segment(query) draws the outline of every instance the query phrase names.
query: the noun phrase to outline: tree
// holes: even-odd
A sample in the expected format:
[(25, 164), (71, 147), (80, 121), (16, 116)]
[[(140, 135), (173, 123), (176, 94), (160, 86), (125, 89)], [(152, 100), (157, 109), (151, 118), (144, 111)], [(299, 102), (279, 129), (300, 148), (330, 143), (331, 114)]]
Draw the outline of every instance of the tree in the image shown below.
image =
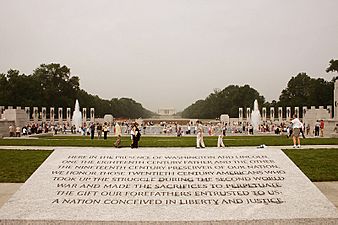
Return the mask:
[(312, 106), (327, 105), (331, 105), (333, 97), (333, 82), (328, 82), (321, 78), (315, 79), (310, 77), (305, 73), (300, 73), (296, 76), (291, 78), (288, 83), (286, 88), (282, 92), (279, 98), (278, 106), (284, 106), (282, 107), (289, 106), (293, 107), (296, 106)]
[(41, 84), (39, 89), (42, 102), (45, 106), (52, 106), (51, 103), (56, 107), (71, 107), (74, 103), (74, 97), (79, 89), (79, 78), (75, 76), (70, 78), (70, 70), (66, 65), (62, 66), (59, 64), (52, 63), (47, 65), (43, 64), (33, 72), (33, 79), (35, 79)]
[(79, 77), (70, 75), (70, 70), (67, 66), (53, 63), (51, 64), (43, 64), (34, 70), (33, 74), (27, 76), (21, 73), (17, 70), (10, 70), (5, 74), (0, 74), (0, 105), (50, 107), (74, 107), (75, 100), (79, 99), (82, 108), (95, 108), (95, 116), (102, 117), (106, 114), (113, 114), (114, 117), (122, 117), (131, 118), (150, 117), (153, 113), (143, 108), (141, 104), (129, 98), (125, 98), (108, 100), (102, 99), (98, 96), (89, 94), (84, 90), (80, 89), (79, 81)]
[(329, 61), (330, 65), (326, 70), (326, 72), (338, 72), (338, 60), (335, 60), (333, 59)]
[[(331, 59), (329, 63), (331, 64), (329, 66), (326, 70), (327, 73), (331, 72), (335, 72), (338, 73), (338, 60)], [(338, 79), (338, 77), (334, 77), (333, 80), (334, 80)]]
[(253, 108), (253, 103), (256, 98), (261, 106), (265, 101), (264, 97), (259, 94), (256, 90), (252, 88), (248, 85), (241, 86), (235, 85), (230, 85), (222, 90), (216, 90), (212, 93), (204, 100), (199, 100), (190, 106), (185, 109), (182, 113), (182, 117), (189, 118), (216, 118), (223, 114), (229, 114), (230, 117), (238, 117), (238, 108), (243, 107), (249, 107)]

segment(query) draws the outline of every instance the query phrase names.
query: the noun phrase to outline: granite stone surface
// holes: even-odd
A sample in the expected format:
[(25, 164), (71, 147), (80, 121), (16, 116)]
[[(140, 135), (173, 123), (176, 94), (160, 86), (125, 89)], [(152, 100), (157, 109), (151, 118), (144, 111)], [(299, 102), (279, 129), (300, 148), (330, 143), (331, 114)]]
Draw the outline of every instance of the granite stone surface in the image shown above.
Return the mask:
[(167, 224), (329, 224), (338, 224), (338, 211), (281, 150), (269, 149), (224, 149), (208, 148), (203, 150), (188, 148), (142, 148), (135, 150), (100, 148), (91, 148), (83, 149), (66, 148), (55, 150), (52, 154), (0, 210), (0, 224)]

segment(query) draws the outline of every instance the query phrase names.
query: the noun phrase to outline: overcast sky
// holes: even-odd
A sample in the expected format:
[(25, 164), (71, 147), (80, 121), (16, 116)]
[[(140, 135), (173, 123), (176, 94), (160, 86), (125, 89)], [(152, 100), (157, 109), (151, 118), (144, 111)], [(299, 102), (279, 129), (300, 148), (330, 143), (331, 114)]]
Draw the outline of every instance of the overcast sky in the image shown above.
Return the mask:
[(269, 101), (277, 99), (291, 77), (301, 72), (305, 72), (312, 77), (322, 77), (328, 81), (334, 76), (325, 72), (330, 59), (338, 59), (338, 0), (104, 0), (62, 0), (53, 1), (41, 0), (0, 0), (0, 73), (7, 72), (10, 68), (17, 69), (22, 73), (29, 74), (42, 63), (58, 63), (69, 66), (72, 75), (80, 76), (80, 87), (91, 93), (106, 99), (125, 97), (133, 98), (147, 108), (154, 111), (163, 107), (174, 107), (178, 112), (199, 99), (204, 99), (216, 88), (222, 89), (231, 84), (243, 85), (248, 84), (257, 90)]

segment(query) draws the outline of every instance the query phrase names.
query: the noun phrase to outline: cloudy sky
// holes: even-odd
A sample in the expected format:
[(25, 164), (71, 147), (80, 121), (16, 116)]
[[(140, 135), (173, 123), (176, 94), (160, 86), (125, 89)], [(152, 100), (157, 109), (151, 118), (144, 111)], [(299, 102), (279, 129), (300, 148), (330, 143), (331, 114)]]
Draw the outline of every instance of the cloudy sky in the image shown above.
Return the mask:
[(60, 0), (56, 1), (38, 0), (0, 0), (0, 72), (4, 73), (12, 68), (28, 75), (42, 63), (48, 64), (53, 62), (69, 66), (72, 75), (80, 76), (80, 86), (88, 92), (106, 99), (117, 97), (130, 97), (141, 103), (147, 108), (154, 111), (163, 107), (174, 107), (178, 112), (199, 99), (203, 99), (216, 88), (222, 89), (231, 84), (243, 85), (248, 84), (260, 92), (269, 101), (277, 99), (291, 77), (305, 71), (312, 77), (322, 77), (329, 80), (334, 76), (325, 72), (331, 58), (338, 59), (338, 0), (332, 0), (104, 0)]

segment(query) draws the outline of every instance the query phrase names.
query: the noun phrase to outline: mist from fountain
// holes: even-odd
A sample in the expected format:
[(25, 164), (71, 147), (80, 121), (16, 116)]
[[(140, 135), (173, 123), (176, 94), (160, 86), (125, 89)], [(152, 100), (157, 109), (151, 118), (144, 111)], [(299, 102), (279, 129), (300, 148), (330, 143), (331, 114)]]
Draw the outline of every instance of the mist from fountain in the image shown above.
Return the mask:
[(72, 126), (73, 124), (76, 128), (76, 131), (79, 131), (80, 127), (81, 129), (82, 123), (82, 114), (80, 110), (80, 107), (79, 102), (76, 98), (75, 107), (75, 108), (73, 112), (72, 121)]
[(251, 114), (251, 121), (254, 131), (259, 131), (259, 127), (261, 120), (261, 115), (258, 107), (258, 103), (257, 98), (254, 102), (254, 109)]

